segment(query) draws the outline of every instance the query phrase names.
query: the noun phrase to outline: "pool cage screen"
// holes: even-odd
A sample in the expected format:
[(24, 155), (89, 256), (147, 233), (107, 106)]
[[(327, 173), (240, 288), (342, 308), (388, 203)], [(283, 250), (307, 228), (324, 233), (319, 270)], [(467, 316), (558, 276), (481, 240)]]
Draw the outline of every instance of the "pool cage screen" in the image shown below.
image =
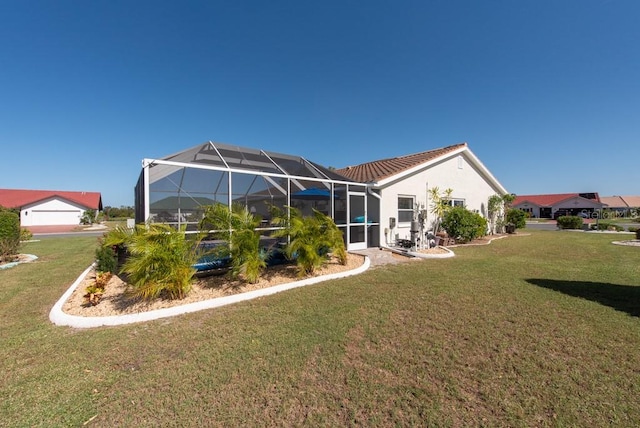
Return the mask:
[(331, 217), (343, 232), (346, 241), (353, 249), (360, 243), (366, 244), (366, 236), (378, 236), (369, 229), (378, 225), (367, 218), (366, 185), (349, 180), (324, 167), (300, 157), (217, 143), (210, 141), (161, 159), (144, 159), (141, 173), (135, 188), (136, 223), (165, 223), (177, 226), (185, 225), (188, 231), (196, 231), (205, 207), (216, 203), (231, 204), (240, 203), (253, 214), (261, 218), (263, 234), (268, 234), (270, 227), (270, 204), (282, 209), (286, 206), (296, 207), (304, 215), (311, 215), (313, 208)]

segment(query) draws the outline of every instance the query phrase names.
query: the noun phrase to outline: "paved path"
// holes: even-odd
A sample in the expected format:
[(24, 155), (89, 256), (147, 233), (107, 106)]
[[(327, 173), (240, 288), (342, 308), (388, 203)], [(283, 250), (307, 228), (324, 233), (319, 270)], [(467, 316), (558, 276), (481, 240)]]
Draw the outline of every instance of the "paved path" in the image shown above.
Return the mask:
[(381, 249), (377, 247), (369, 248), (364, 250), (350, 251), (352, 253), (364, 255), (369, 257), (370, 261), (372, 267), (390, 264), (395, 264), (402, 263), (416, 259), (411, 257), (395, 254), (390, 251)]

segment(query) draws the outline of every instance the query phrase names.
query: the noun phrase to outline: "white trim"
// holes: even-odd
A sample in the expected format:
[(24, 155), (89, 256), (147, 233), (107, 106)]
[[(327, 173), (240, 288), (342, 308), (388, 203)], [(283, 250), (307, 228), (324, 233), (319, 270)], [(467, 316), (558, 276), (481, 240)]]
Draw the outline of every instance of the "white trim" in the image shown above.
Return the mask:
[(495, 177), (491, 173), (470, 149), (468, 146), (465, 146), (435, 158), (404, 171), (369, 185), (375, 188), (380, 188), (401, 180), (408, 176), (411, 176), (436, 164), (441, 163), (446, 160), (465, 153), (468, 157), (471, 163), (479, 170), (480, 174), (485, 176), (488, 182), (495, 187), (498, 192), (504, 195), (509, 193)]

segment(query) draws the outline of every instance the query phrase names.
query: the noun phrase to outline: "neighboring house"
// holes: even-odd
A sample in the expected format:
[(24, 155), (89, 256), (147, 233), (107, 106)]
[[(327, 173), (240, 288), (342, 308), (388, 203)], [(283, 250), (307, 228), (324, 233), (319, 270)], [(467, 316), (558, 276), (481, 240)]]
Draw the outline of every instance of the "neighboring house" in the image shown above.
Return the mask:
[(20, 221), (22, 227), (60, 225), (78, 225), (86, 210), (92, 209), (97, 212), (102, 210), (101, 194), (97, 192), (58, 191), (40, 190), (0, 189), (0, 206), (17, 209), (20, 211)]
[(513, 208), (520, 209), (528, 213), (533, 218), (556, 218), (560, 215), (577, 215), (581, 214), (591, 217), (593, 212), (601, 209), (605, 206), (600, 200), (598, 193), (590, 192), (592, 193), (573, 193), (551, 194), (529, 195), (517, 195), (512, 205)]
[(393, 245), (396, 239), (411, 239), (412, 223), (416, 216), (416, 208), (426, 214), (425, 231), (430, 229), (435, 219), (431, 212), (432, 202), (429, 195), (429, 189), (438, 188), (441, 192), (448, 188), (452, 189), (451, 204), (455, 206), (463, 206), (486, 217), (488, 200), (493, 195), (504, 195), (509, 193), (472, 152), (466, 142), (446, 147), (408, 155), (374, 161), (339, 169), (336, 172), (352, 180), (366, 183), (367, 189), (366, 221), (371, 225), (367, 238), (368, 246)]
[(631, 215), (631, 209), (635, 209), (640, 208), (640, 196), (609, 196), (605, 197), (601, 197), (600, 199), (603, 204), (605, 204), (605, 208), (616, 213), (616, 216), (625, 217)]

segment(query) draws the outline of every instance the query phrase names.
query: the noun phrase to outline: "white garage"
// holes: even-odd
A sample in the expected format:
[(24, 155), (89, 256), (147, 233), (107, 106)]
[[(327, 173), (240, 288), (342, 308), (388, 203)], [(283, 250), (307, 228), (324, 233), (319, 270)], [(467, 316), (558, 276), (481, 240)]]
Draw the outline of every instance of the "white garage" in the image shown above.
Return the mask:
[(21, 227), (71, 225), (79, 225), (83, 216), (87, 210), (93, 210), (97, 212), (102, 210), (101, 193), (92, 192), (52, 191), (28, 190), (0, 189), (0, 205), (6, 208), (19, 209)]

